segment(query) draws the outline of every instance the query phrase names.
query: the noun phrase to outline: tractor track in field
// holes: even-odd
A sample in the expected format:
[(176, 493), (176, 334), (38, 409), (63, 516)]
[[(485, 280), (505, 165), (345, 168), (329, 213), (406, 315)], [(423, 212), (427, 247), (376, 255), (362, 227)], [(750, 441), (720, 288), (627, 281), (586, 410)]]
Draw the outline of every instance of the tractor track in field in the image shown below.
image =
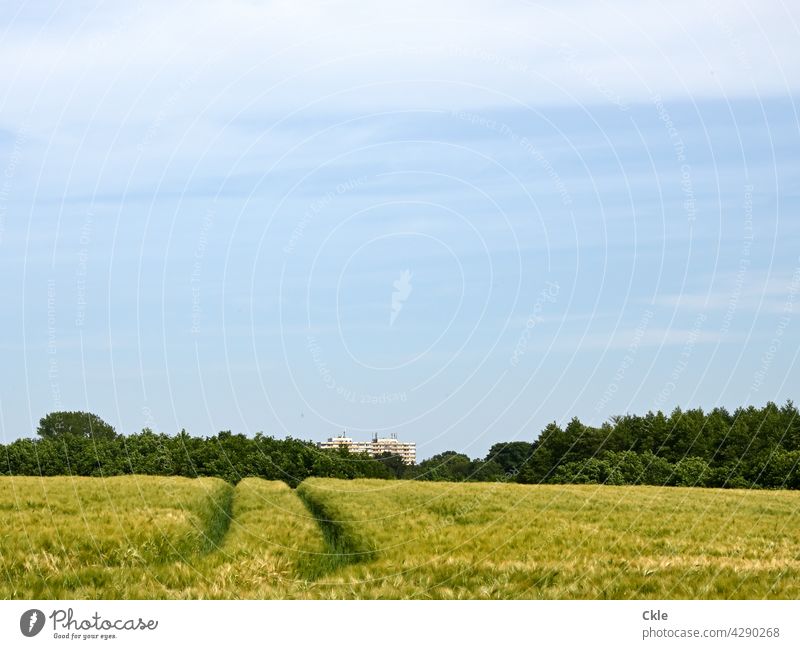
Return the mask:
[(221, 493), (213, 501), (210, 507), (209, 514), (203, 522), (203, 546), (201, 554), (206, 555), (218, 549), (222, 544), (230, 528), (233, 517), (233, 504), (235, 489), (233, 485), (227, 483), (221, 489)]
[(319, 555), (317, 561), (310, 563), (305, 576), (311, 579), (318, 579), (346, 566), (373, 560), (378, 555), (374, 544), (357, 532), (349, 521), (345, 521), (331, 506), (318, 497), (314, 490), (301, 483), (296, 490), (297, 495), (313, 517), (320, 529), (327, 551), (326, 555)]

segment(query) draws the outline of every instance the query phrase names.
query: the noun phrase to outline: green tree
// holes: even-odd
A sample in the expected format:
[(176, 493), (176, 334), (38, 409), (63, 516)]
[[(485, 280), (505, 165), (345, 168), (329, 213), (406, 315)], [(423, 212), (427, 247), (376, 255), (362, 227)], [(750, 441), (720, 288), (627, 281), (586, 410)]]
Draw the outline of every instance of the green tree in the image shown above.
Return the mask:
[(501, 466), (493, 460), (483, 461), (485, 460), (474, 460), (471, 465), (470, 470), (470, 481), (495, 482), (507, 482), (512, 477), (516, 475), (516, 471), (505, 472)]
[(100, 439), (113, 439), (117, 437), (117, 433), (113, 427), (98, 416), (92, 413), (77, 411), (60, 411), (51, 413), (40, 419), (37, 434), (44, 439), (58, 439), (68, 437), (78, 437)]
[(552, 475), (559, 462), (560, 456), (554, 450), (563, 445), (564, 431), (553, 421), (547, 425), (533, 445), (533, 452), (527, 463), (524, 464), (517, 476), (517, 482), (525, 484), (537, 484), (542, 482)]
[(421, 462), (414, 473), (419, 480), (443, 481), (461, 481), (469, 479), (471, 472), (472, 462), (468, 456), (454, 451), (446, 451)]
[(385, 452), (376, 456), (377, 461), (386, 467), (393, 477), (398, 478), (398, 479), (403, 477), (406, 470), (407, 466), (400, 456), (389, 452)]
[(675, 466), (674, 477), (674, 486), (701, 487), (708, 486), (713, 476), (708, 463), (702, 458), (695, 456), (690, 456), (681, 459)]
[(534, 451), (534, 446), (532, 443), (523, 441), (515, 441), (511, 442), (494, 444), (490, 449), (485, 459), (486, 463), (492, 461), (500, 467), (502, 473), (509, 475), (516, 474), (520, 471), (523, 465), (527, 463)]

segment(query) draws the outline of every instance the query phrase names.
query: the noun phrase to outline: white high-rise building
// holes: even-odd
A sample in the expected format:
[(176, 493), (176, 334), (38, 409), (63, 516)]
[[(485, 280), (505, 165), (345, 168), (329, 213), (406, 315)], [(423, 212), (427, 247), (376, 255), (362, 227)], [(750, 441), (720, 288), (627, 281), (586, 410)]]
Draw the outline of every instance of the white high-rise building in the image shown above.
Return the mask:
[(390, 437), (381, 438), (374, 434), (372, 440), (368, 442), (355, 441), (343, 433), (339, 436), (328, 438), (327, 441), (318, 443), (319, 448), (328, 449), (347, 448), (352, 454), (367, 452), (372, 458), (384, 453), (389, 453), (399, 456), (405, 464), (412, 465), (416, 463), (416, 442), (402, 442), (397, 439), (396, 434), (391, 434)]

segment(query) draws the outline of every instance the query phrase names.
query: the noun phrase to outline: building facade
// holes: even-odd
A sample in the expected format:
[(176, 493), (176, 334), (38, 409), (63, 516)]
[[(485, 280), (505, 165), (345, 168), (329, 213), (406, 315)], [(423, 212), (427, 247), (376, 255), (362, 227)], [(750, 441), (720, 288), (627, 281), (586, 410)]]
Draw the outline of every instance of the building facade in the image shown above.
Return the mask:
[(385, 438), (380, 438), (376, 433), (371, 440), (366, 442), (356, 441), (342, 434), (335, 437), (330, 437), (327, 441), (318, 443), (319, 448), (330, 449), (346, 448), (353, 454), (366, 453), (372, 457), (385, 453), (399, 456), (405, 464), (412, 465), (416, 463), (416, 442), (402, 442), (398, 440), (395, 433)]

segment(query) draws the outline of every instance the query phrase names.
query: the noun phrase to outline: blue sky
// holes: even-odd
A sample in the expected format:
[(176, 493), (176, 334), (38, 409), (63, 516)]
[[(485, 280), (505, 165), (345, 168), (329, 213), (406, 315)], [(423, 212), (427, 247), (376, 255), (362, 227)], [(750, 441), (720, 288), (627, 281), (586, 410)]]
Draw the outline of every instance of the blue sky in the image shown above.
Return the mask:
[(598, 424), (614, 414), (681, 407), (736, 406), (797, 398), (800, 294), (800, 140), (797, 104), (797, 11), (783, 3), (673, 3), (645, 8), (636, 3), (408, 3), (378, 10), (364, 3), (335, 2), (309, 7), (241, 2), (180, 4), (166, 11), (157, 3), (3, 3), (0, 30), (0, 268), (2, 275), (0, 431), (6, 440), (32, 434), (39, 417), (55, 409), (91, 409), (126, 433), (143, 428), (208, 434), (224, 429), (321, 439), (342, 430), (362, 438), (377, 430), (417, 441), (421, 458), (451, 448), (482, 456), (495, 440), (533, 439), (547, 422), (573, 417)]

